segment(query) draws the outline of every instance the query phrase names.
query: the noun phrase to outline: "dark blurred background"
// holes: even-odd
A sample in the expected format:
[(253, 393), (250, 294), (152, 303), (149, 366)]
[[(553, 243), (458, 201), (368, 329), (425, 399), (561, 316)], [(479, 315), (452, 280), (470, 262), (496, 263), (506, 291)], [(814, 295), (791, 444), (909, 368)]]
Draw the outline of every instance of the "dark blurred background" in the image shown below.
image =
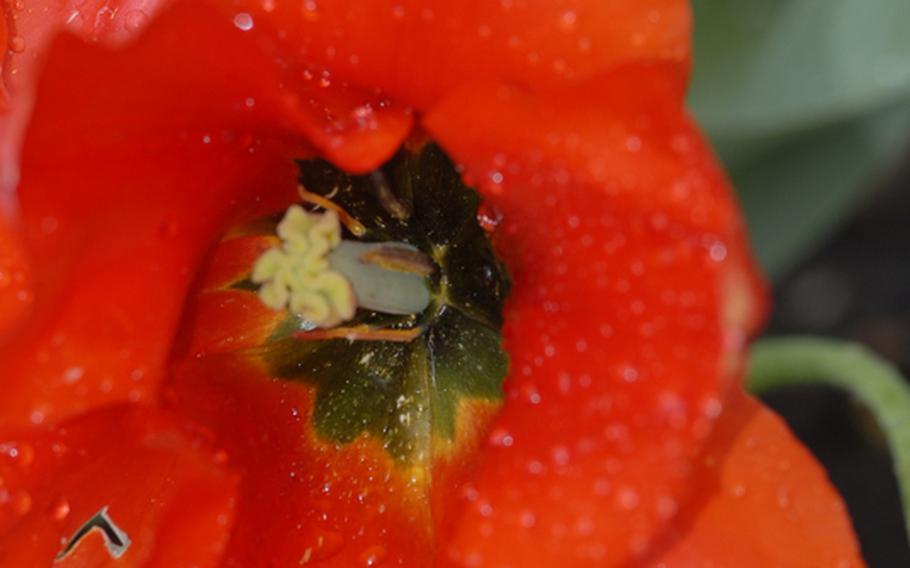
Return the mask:
[[(860, 342), (899, 365), (905, 376), (910, 376), (910, 197), (910, 165), (906, 165), (892, 179), (867, 199), (830, 239), (775, 286), (775, 310), (768, 335), (811, 334), (838, 337)], [(779, 390), (764, 396), (764, 400), (785, 418), (798, 436), (825, 465), (831, 478), (846, 500), (867, 561), (872, 568), (905, 568), (910, 566), (910, 546), (907, 541), (896, 483), (889, 454), (872, 417), (841, 391), (816, 387)]]
[[(910, 377), (910, 32), (910, 0), (692, 0), (695, 13), (694, 73), (688, 103), (725, 163), (742, 202), (756, 254), (774, 286), (775, 309), (767, 335), (808, 334), (859, 341), (898, 365)], [(816, 387), (799, 387), (770, 392), (762, 398), (786, 419), (795, 432), (819, 458), (847, 501), (865, 556), (871, 568), (909, 567), (910, 553), (890, 457), (872, 416), (841, 391)]]

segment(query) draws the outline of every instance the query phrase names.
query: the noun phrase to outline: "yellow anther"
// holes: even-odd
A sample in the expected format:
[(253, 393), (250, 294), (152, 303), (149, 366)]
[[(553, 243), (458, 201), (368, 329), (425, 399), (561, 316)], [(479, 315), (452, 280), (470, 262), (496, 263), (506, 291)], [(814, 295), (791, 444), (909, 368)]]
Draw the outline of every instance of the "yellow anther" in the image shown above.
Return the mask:
[(352, 318), (356, 309), (356, 298), (350, 282), (340, 273), (330, 268), (327, 256), (341, 241), (341, 228), (337, 214), (331, 210), (320, 214), (308, 212), (298, 205), (290, 207), (276, 229), (282, 240), (281, 246), (266, 251), (253, 266), (251, 278), (254, 283), (260, 284), (259, 297), (264, 304), (276, 310), (287, 309), (319, 327), (329, 328)]

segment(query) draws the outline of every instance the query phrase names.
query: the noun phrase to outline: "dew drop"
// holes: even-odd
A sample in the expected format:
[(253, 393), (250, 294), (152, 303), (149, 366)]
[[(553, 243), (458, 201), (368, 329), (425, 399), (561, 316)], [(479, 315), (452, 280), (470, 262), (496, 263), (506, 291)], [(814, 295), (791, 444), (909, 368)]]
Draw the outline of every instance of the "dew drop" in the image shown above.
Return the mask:
[(35, 450), (30, 444), (24, 443), (4, 443), (0, 445), (0, 454), (5, 455), (18, 466), (24, 468), (29, 466), (33, 463), (35, 456)]
[(127, 13), (125, 17), (125, 26), (128, 31), (136, 31), (142, 28), (148, 22), (148, 16), (142, 10), (134, 10)]
[(642, 147), (642, 141), (640, 137), (632, 135), (626, 138), (625, 144), (626, 148), (631, 152), (638, 152)]
[(315, 21), (319, 19), (318, 5), (315, 0), (305, 0), (303, 4), (303, 16), (305, 20), (311, 21)]
[(727, 249), (725, 245), (721, 243), (715, 243), (710, 247), (709, 252), (710, 259), (716, 262), (721, 262), (726, 259), (727, 255)]
[(299, 559), (299, 565), (305, 565), (312, 562), (320, 562), (336, 556), (341, 550), (344, 544), (344, 537), (339, 533), (334, 531), (316, 528), (307, 537), (305, 548)]
[(527, 465), (527, 470), (530, 474), (534, 475), (538, 475), (542, 474), (545, 468), (543, 463), (538, 460), (530, 460)]
[(570, 453), (568, 449), (564, 446), (554, 446), (551, 451), (551, 457), (553, 461), (556, 465), (563, 466), (567, 465), (570, 460)]
[(60, 442), (54, 442), (51, 446), (51, 452), (56, 458), (60, 458), (68, 453), (69, 449), (66, 445)]
[(254, 21), (252, 17), (249, 13), (242, 12), (235, 15), (233, 22), (235, 26), (242, 31), (250, 31), (254, 26)]
[(531, 528), (535, 526), (537, 521), (536, 516), (533, 511), (529, 510), (524, 510), (519, 517), (519, 522), (522, 527), (527, 528)]
[(71, 507), (67, 499), (61, 496), (53, 501), (50, 506), (49, 510), (51, 518), (55, 521), (61, 521), (67, 518), (71, 510)]
[(14, 53), (22, 53), (26, 47), (26, 43), (24, 38), (20, 36), (12, 36), (9, 40), (8, 46), (10, 50)]
[(636, 509), (640, 501), (639, 495), (634, 489), (628, 488), (623, 488), (617, 495), (617, 500), (621, 508), (628, 510)]
[(13, 513), (21, 516), (26, 514), (31, 510), (32, 504), (32, 497), (27, 491), (19, 491), (11, 496), (9, 503)]
[(84, 368), (78, 366), (74, 366), (69, 368), (65, 370), (62, 376), (63, 380), (66, 384), (71, 384), (75, 383), (79, 381), (83, 378), (84, 374)]
[(362, 566), (369, 567), (378, 566), (383, 563), (386, 557), (387, 553), (384, 547), (376, 545), (378, 546), (373, 546), (365, 550), (360, 556), (360, 561)]
[(229, 455), (224, 449), (220, 449), (215, 451), (212, 457), (214, 463), (218, 465), (222, 465), (226, 464), (229, 460)]
[(778, 506), (782, 509), (786, 509), (790, 507), (791, 501), (789, 490), (784, 487), (778, 489), (776, 497)]
[(658, 498), (657, 503), (657, 512), (661, 519), (669, 519), (675, 516), (678, 510), (678, 505), (675, 499), (670, 496), (666, 495)]
[(592, 47), (592, 40), (588, 37), (580, 37), (577, 44), (578, 46), (578, 50), (583, 53), (587, 53), (591, 51)]
[(577, 22), (577, 12), (569, 10), (562, 13), (559, 18), (559, 27), (562, 31), (566, 32), (570, 32), (575, 29)]
[(489, 439), (491, 444), (495, 446), (506, 447), (511, 447), (514, 443), (514, 439), (508, 430), (501, 428), (497, 428), (491, 432)]
[(502, 221), (503, 217), (502, 213), (493, 206), (485, 202), (480, 205), (478, 210), (477, 217), (478, 222), (483, 229), (489, 232), (494, 231)]

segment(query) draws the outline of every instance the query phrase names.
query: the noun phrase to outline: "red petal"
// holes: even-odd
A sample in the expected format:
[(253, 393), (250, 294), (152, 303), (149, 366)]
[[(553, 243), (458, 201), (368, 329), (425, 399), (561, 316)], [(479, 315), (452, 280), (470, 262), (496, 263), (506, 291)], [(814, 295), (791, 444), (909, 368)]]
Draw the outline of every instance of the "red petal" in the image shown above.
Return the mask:
[[(123, 43), (141, 29), (165, 0), (32, 0), (24, 1), (0, 0), (0, 45), (3, 49), (0, 59), (0, 198), (0, 209), (9, 209), (11, 195), (18, 171), (19, 148), (28, 120), (34, 84), (52, 38), (64, 28), (87, 41), (115, 44)], [(7, 36), (2, 38), (4, 25), (8, 25)]]
[(266, 35), (282, 37), (292, 52), (332, 69), (333, 74), (361, 85), (379, 87), (399, 100), (425, 110), (452, 89), (470, 80), (493, 78), (541, 90), (585, 82), (617, 64), (644, 59), (664, 59), (676, 62), (683, 70), (688, 66), (690, 21), (689, 4), (681, 0), (569, 0), (548, 3), (517, 0), (455, 2), (412, 0), (391, 3), (383, 0), (349, 1), (307, 0), (303, 2), (259, 1), (223, 2), (229, 15), (249, 14)]
[(316, 563), (320, 566), (428, 566), (432, 561), (432, 522), (421, 484), (411, 485), (400, 465), (394, 462), (379, 441), (364, 436), (347, 445), (336, 445), (317, 436), (312, 427), (313, 392), (306, 384), (270, 378), (252, 352), (238, 351), (191, 358), (176, 365), (172, 381), (168, 383), (169, 400), (176, 410), (213, 430), (220, 448), (224, 447), (231, 465), (243, 473), (237, 506), (236, 525), (224, 560), (227, 564), (248, 568)]
[(670, 66), (650, 64), (620, 68), (579, 89), (566, 90), (542, 96), (501, 83), (477, 83), (465, 86), (447, 97), (424, 117), (424, 127), (466, 166), (472, 180), (496, 193), (506, 187), (528, 199), (542, 199), (548, 186), (596, 186), (596, 191), (618, 208), (650, 213), (658, 223), (675, 222), (725, 234), (741, 231), (739, 213), (726, 180), (703, 139), (682, 112), (685, 82)]
[[(135, 45), (113, 53), (64, 36), (50, 52), (24, 149), (19, 194), (23, 232), (34, 266), (36, 311), (22, 332), (0, 351), (0, 427), (59, 419), (103, 403), (144, 398), (157, 383), (189, 282), (202, 254), (227, 223), (280, 208), (293, 199), (294, 171), (291, 152), (302, 148), (298, 127), (313, 144), (350, 168), (370, 167), (392, 152), (409, 128), (410, 116), (393, 106), (377, 107), (363, 125), (354, 111), (374, 98), (343, 86), (319, 87), (317, 77), (304, 78), (286, 88), (269, 50), (198, 3), (184, 3), (163, 16)], [(338, 116), (347, 108), (352, 117)]]
[(731, 398), (699, 466), (695, 491), (699, 504), (687, 505), (669, 540), (652, 556), (656, 566), (712, 565), (716, 566), (801, 568), (808, 566), (826, 566), (853, 567), (864, 566), (852, 528), (842, 500), (828, 481), (823, 469), (789, 431), (781, 419), (746, 395), (739, 393)]
[[(0, 506), (0, 564), (7, 566), (136, 566), (169, 568), (175, 566), (215, 566), (226, 543), (233, 512), (234, 479), (213, 462), (213, 457), (197, 450), (200, 440), (190, 438), (176, 421), (159, 413), (133, 410), (121, 407), (82, 418), (52, 430), (0, 443), (0, 476), (4, 481), (0, 493), (7, 497)], [(63, 560), (55, 563), (54, 558), (63, 548), (62, 544), (103, 507), (109, 507), (109, 515), (116, 525), (126, 532), (132, 543), (120, 561), (114, 561), (102, 545), (100, 534), (91, 534)]]
[[(222, 225), (245, 215), (282, 205), (293, 194), (293, 164), (272, 148), (262, 147), (250, 133), (251, 118), (230, 106), (270, 85), (255, 73), (259, 61), (249, 46), (235, 40), (238, 31), (225, 29), (202, 10), (171, 14), (169, 25), (198, 31), (195, 41), (173, 31), (165, 21), (131, 49), (112, 53), (63, 37), (51, 53), (25, 147), (20, 188), (21, 226), (34, 265), (36, 310), (26, 328), (4, 347), (0, 361), (0, 379), (5, 395), (0, 402), (0, 425), (9, 426), (62, 418), (111, 401), (142, 398), (152, 390), (161, 372), (192, 271)], [(217, 54), (207, 49), (187, 49), (193, 42), (215, 41), (224, 48)], [(222, 56), (230, 59), (233, 71), (221, 70)], [(250, 83), (238, 81), (233, 72), (244, 72)]]
[(1, 0), (0, 5), (0, 37), (4, 27), (8, 26), (7, 33), (0, 45), (4, 46), (5, 61), (0, 61), (0, 76), (4, 84), (14, 92), (26, 87), (32, 82), (48, 46), (48, 41), (60, 30), (64, 28), (88, 41), (123, 42), (136, 33), (157, 10), (164, 0), (31, 0), (24, 2)]
[(31, 290), (33, 286), (32, 278), (26, 257), (26, 253), (21, 240), (4, 219), (0, 216), (0, 345), (15, 331), (28, 316), (32, 305), (32, 295)]
[[(729, 189), (708, 148), (680, 110), (678, 83), (659, 68), (630, 67), (608, 75), (596, 90), (564, 93), (550, 98), (533, 98), (503, 87), (481, 86), (455, 94), (426, 119), (429, 129), (481, 181), (490, 205), (503, 213), (501, 250), (514, 276), (514, 290), (507, 307), (505, 338), (512, 360), (506, 403), (492, 429), (509, 434), (510, 445), (496, 444), (503, 436), (492, 436), (476, 481), (465, 490), (465, 511), (447, 548), (453, 559), (468, 565), (617, 565), (645, 551), (651, 537), (673, 516), (691, 481), (692, 465), (733, 380), (740, 373), (744, 335), (757, 321), (760, 301)], [(497, 163), (502, 178), (476, 175)], [(686, 187), (686, 197), (673, 194), (676, 186)]]

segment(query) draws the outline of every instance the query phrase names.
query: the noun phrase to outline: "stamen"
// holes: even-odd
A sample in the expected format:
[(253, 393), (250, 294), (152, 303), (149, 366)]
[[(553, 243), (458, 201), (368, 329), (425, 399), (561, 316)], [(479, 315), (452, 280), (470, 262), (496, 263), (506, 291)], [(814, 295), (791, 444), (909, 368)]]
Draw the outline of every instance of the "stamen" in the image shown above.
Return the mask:
[(341, 240), (340, 215), (345, 213), (333, 204), (322, 213), (309, 212), (298, 205), (291, 206), (275, 230), (282, 241), (281, 246), (266, 251), (253, 266), (250, 280), (260, 285), (258, 296), (264, 304), (276, 310), (288, 310), (320, 328), (331, 328), (353, 318), (357, 307), (386, 314), (407, 315), (420, 313), (428, 307), (431, 300), (426, 278), (435, 269), (432, 260), (414, 247), (405, 243), (363, 243)]
[(400, 247), (386, 246), (381, 246), (367, 252), (360, 257), (361, 261), (375, 265), (385, 269), (392, 270), (425, 276), (431, 275), (434, 271), (434, 266), (431, 260), (424, 254), (418, 251)]
[(405, 220), (409, 218), (412, 212), (408, 206), (403, 202), (397, 199), (391, 189), (385, 176), (381, 170), (374, 170), (371, 174), (371, 179), (375, 188), (377, 197), (384, 209), (391, 215), (397, 219), (401, 220)]
[(320, 206), (326, 210), (334, 211), (338, 216), (342, 224), (356, 237), (361, 237), (365, 234), (367, 230), (365, 226), (339, 206), (326, 197), (310, 192), (301, 185), (298, 188), (298, 193), (303, 201), (309, 203)]

